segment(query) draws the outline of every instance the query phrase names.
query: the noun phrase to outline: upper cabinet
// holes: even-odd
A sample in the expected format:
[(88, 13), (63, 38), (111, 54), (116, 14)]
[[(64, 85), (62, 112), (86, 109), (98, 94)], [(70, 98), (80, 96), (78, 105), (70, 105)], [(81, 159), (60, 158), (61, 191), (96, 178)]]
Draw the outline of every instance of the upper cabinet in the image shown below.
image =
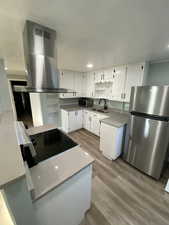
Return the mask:
[(104, 74), (103, 71), (95, 71), (94, 73), (93, 71), (94, 79), (94, 83), (99, 83), (103, 82), (103, 78)]
[(113, 73), (113, 71), (115, 70), (111, 69), (106, 69), (108, 70), (104, 70), (103, 77), (103, 82), (111, 82), (109, 83), (113, 82), (114, 71)]
[[(73, 72), (64, 70), (65, 71), (60, 71), (60, 88), (64, 88), (74, 90), (74, 74)], [(61, 93), (60, 96), (62, 98), (72, 98), (74, 97), (74, 93)]]
[(82, 85), (83, 81), (82, 83), (83, 79), (83, 74), (78, 72), (75, 72), (74, 75), (74, 88), (76, 96), (77, 97), (81, 97), (82, 95)]
[(127, 65), (126, 72), (126, 80), (124, 89), (123, 100), (125, 102), (129, 102), (130, 100), (131, 87), (136, 86), (140, 86), (144, 85), (146, 81), (148, 68), (148, 64), (146, 63), (140, 63), (136, 64), (133, 64)]
[(69, 89), (73, 91), (72, 93), (64, 93), (60, 94), (60, 97), (63, 98), (72, 98), (81, 97), (82, 93), (82, 86), (83, 74), (79, 72), (70, 71), (64, 70), (65, 71), (60, 71), (60, 87), (63, 88)]
[(119, 101), (123, 101), (124, 90), (126, 79), (126, 66), (120, 66), (122, 67), (117, 67), (113, 68), (113, 78), (112, 89), (110, 97), (110, 100)]
[(95, 84), (99, 83), (112, 82), (113, 76), (113, 70), (111, 69), (108, 69), (106, 70), (95, 71), (94, 74), (94, 83), (97, 83)]
[(108, 99), (113, 101), (128, 102), (130, 101), (131, 86), (139, 86), (144, 85), (146, 80), (148, 68), (148, 63), (138, 63), (136, 64), (132, 64), (121, 66), (114, 67), (109, 69), (94, 71), (86, 73), (75, 72), (71, 71), (60, 71), (60, 87), (69, 89), (73, 90), (73, 93), (66, 93), (60, 94), (60, 98), (73, 98), (82, 97), (99, 98), (103, 98)]
[(86, 82), (86, 97), (94, 97), (94, 86), (95, 76), (95, 72), (91, 72), (87, 73), (86, 78), (87, 79)]
[(73, 91), (74, 87), (74, 73), (71, 71), (60, 71), (60, 88), (72, 89)]

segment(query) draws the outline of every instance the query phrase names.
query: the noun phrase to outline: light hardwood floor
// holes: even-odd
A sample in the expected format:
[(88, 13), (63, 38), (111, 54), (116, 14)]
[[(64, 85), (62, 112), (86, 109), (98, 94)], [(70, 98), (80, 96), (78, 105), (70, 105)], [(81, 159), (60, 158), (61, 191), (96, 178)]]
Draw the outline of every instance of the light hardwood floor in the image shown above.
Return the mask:
[(83, 149), (92, 155), (95, 159), (93, 167), (92, 203), (92, 207), (87, 213), (85, 219), (82, 224), (85, 225), (169, 225), (169, 194), (164, 191), (164, 188), (168, 177), (168, 172), (166, 172), (159, 182), (147, 176), (135, 169), (119, 158), (115, 161), (111, 161), (103, 157), (99, 150), (99, 138), (83, 129), (72, 133), (71, 132), (70, 137), (80, 144)]

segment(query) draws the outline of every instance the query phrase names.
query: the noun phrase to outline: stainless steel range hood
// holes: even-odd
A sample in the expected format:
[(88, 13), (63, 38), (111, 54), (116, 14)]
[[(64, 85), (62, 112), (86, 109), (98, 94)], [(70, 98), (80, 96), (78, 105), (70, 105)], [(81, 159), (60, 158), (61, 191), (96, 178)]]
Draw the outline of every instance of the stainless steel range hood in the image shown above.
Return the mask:
[(59, 71), (57, 68), (55, 53), (56, 49), (56, 31), (31, 21), (26, 21), (25, 27), (23, 35), (24, 45), (24, 51), (26, 64), (28, 75), (28, 85), (26, 89), (29, 92), (52, 93), (62, 93), (73, 92), (73, 90), (63, 89), (65, 88), (60, 88), (59, 83)]

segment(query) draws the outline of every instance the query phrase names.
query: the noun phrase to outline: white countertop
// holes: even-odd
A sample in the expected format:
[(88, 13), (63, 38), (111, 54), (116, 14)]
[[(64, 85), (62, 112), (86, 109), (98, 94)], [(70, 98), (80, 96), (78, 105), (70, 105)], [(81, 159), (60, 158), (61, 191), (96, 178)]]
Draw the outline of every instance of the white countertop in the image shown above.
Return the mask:
[(48, 124), (50, 125), (44, 125), (36, 127), (33, 127), (26, 130), (26, 133), (29, 135), (34, 135), (38, 133), (40, 133), (54, 129), (59, 128), (55, 125), (54, 125)]
[(13, 113), (12, 111), (5, 111), (7, 112), (0, 113), (0, 188), (1, 188), (6, 184), (15, 180), (24, 175), (25, 175), (25, 169), (22, 157), (20, 148), (18, 144), (18, 140), (17, 140), (15, 124), (14, 120)]
[(63, 110), (70, 112), (70, 111), (81, 110), (83, 109), (91, 112), (101, 114), (106, 116), (109, 118), (102, 119), (101, 122), (105, 123), (111, 126), (119, 127), (123, 126), (128, 123), (129, 117), (129, 113), (127, 112), (116, 109), (111, 109), (111, 107), (108, 111), (108, 113), (104, 113), (92, 110), (92, 108), (80, 107), (82, 106), (74, 105), (67, 105), (62, 107)]
[(80, 146), (77, 146), (60, 154), (43, 161), (30, 169), (30, 172), (32, 180), (34, 187), (33, 199), (34, 201), (38, 199), (64, 182), (80, 171), (84, 168), (91, 164), (94, 160), (89, 154), (81, 149)]
[[(41, 162), (35, 166), (30, 169), (30, 174), (32, 182), (34, 187), (34, 191), (32, 191), (32, 197), (34, 201), (37, 200), (43, 196), (47, 193), (55, 188), (80, 171), (84, 168), (91, 164), (94, 160), (90, 155), (80, 148), (79, 144), (78, 146), (72, 148), (64, 152), (50, 158)], [(32, 135), (39, 133), (41, 133), (49, 130), (58, 128), (57, 126), (53, 125), (46, 125), (42, 126), (31, 128), (27, 130), (27, 134)]]
[(107, 124), (111, 126), (117, 127), (118, 128), (123, 126), (128, 123), (129, 118), (129, 114), (118, 112), (111, 112), (108, 118), (102, 119), (101, 122)]

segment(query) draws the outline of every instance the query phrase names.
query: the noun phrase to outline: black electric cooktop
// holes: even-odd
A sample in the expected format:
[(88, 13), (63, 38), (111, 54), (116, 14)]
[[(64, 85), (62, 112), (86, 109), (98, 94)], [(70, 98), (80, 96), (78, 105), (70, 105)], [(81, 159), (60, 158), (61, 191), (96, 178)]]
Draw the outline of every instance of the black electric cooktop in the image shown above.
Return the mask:
[(39, 134), (31, 135), (30, 138), (32, 142), (36, 152), (36, 156), (32, 157), (28, 148), (29, 147), (24, 148), (22, 151), (22, 152), (24, 155), (24, 160), (26, 160), (28, 164), (29, 167), (32, 167), (38, 163), (51, 157), (61, 153), (78, 145), (78, 144), (74, 142), (74, 141), (61, 131), (59, 129), (55, 129), (53, 130), (47, 131)]

